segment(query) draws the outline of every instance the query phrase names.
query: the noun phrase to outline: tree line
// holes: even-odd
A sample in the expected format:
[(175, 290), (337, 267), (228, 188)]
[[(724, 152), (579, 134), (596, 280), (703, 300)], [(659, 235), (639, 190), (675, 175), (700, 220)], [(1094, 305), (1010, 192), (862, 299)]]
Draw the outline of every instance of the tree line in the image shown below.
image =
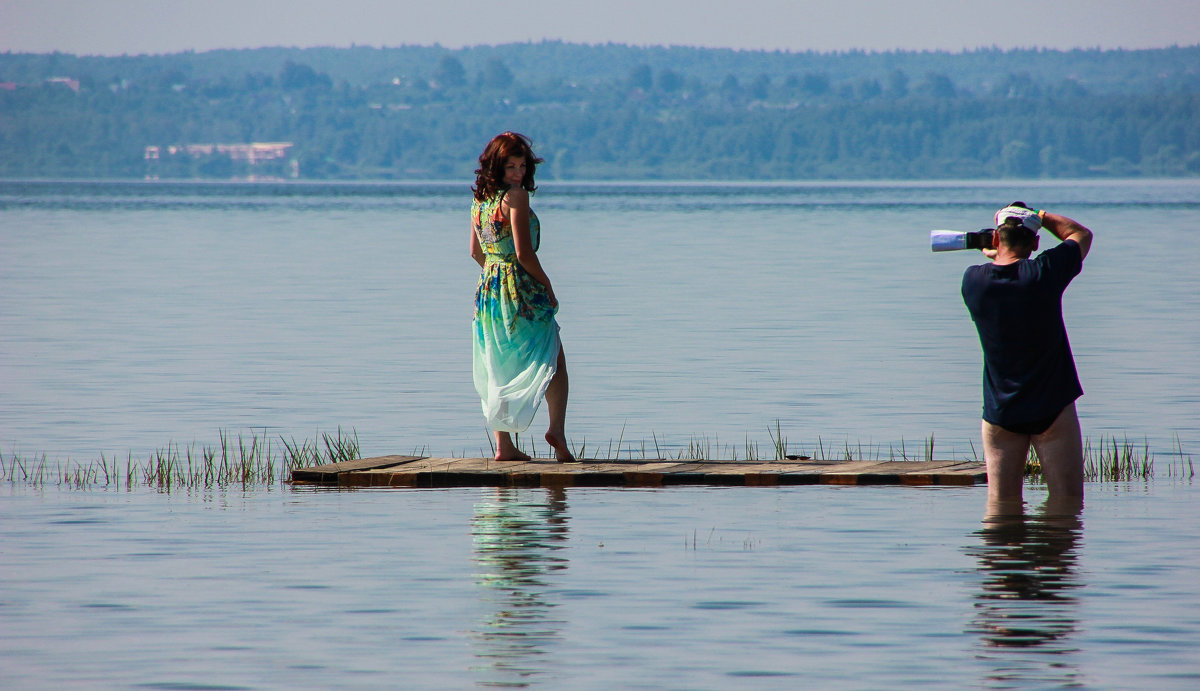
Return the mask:
[[(549, 42), (450, 50), (438, 47), (254, 50), (106, 58), (48, 54), (0, 54), (0, 176), (12, 178), (224, 178), (249, 176), (319, 179), (469, 179), (480, 147), (497, 131), (512, 129), (531, 135), (550, 179), (899, 179), (1008, 177), (1195, 176), (1200, 169), (1200, 47), (1144, 51), (979, 51), (964, 53), (802, 53), (580, 45)], [(286, 158), (252, 161), (185, 147), (190, 143), (291, 142)]]

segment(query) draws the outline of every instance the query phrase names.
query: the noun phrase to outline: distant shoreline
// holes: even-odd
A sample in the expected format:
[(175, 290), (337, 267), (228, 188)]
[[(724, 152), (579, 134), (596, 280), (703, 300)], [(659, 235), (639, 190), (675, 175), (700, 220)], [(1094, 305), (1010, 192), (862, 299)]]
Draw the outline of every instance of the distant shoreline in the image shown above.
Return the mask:
[(0, 178), (347, 180), (471, 180), (479, 145), (504, 128), (527, 133), (543, 161), (539, 180), (677, 180), (816, 181), (1200, 177), (1200, 46), (1136, 50), (981, 50), (963, 52), (807, 53), (543, 42), (451, 49), (435, 46), (252, 49), (119, 57), (0, 53), (0, 119), (8, 135), (0, 139)]

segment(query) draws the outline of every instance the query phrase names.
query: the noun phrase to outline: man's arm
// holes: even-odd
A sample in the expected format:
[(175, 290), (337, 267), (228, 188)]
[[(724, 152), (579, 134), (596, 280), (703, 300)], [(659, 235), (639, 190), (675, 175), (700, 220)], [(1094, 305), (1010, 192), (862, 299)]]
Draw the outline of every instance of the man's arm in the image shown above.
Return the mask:
[(1091, 231), (1076, 221), (1065, 216), (1048, 212), (1042, 210), (1041, 215), (1043, 227), (1057, 237), (1060, 241), (1073, 240), (1077, 243), (1080, 249), (1081, 259), (1086, 258), (1091, 246), (1093, 235)]

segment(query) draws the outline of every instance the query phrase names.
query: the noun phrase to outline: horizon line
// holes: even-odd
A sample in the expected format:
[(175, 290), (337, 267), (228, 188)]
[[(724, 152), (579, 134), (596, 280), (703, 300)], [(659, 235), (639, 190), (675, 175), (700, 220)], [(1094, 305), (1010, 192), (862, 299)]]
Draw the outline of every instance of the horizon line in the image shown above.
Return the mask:
[(957, 49), (935, 48), (868, 48), (864, 47), (827, 50), (800, 50), (788, 48), (740, 48), (734, 47), (679, 44), (642, 44), (622, 42), (609, 42), (595, 43), (568, 41), (560, 39), (531, 39), (526, 41), (468, 44), (456, 47), (446, 46), (439, 42), (386, 45), (363, 44), (352, 42), (348, 45), (320, 44), (302, 46), (281, 44), (256, 46), (197, 48), (183, 48), (168, 52), (76, 52), (60, 49), (38, 51), (5, 49), (0, 55), (10, 56), (33, 55), (64, 55), (79, 58), (167, 57), (225, 52), (248, 52), (264, 50), (298, 51), (319, 50), (352, 50), (367, 49), (383, 51), (413, 49), (439, 49), (451, 53), (469, 52), (473, 50), (551, 44), (585, 48), (626, 48), (636, 50), (661, 50), (710, 51), (755, 54), (773, 54), (802, 56), (889, 55), (902, 54), (961, 55), (997, 52), (1001, 53), (1138, 52), (1173, 50), (1186, 50), (1200, 48), (1200, 41), (1192, 44), (1174, 44), (1151, 47), (1134, 47), (1075, 46), (1071, 47), (1019, 46), (1002, 47), (997, 45), (968, 47)]

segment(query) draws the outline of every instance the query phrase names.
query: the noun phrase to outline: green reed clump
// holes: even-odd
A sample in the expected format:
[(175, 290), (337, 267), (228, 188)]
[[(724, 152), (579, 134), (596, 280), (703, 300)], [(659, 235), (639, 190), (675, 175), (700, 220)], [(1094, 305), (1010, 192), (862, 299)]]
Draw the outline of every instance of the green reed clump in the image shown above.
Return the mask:
[(361, 457), (359, 441), (355, 430), (345, 435), (339, 425), (335, 435), (324, 433), (319, 441), (297, 443), (294, 439), (290, 442), (285, 441), (284, 467), (289, 470), (357, 459)]
[(34, 461), (27, 461), (14, 454), (6, 459), (0, 452), (0, 480), (37, 486), (53, 484), (75, 488), (114, 487), (130, 489), (138, 485), (165, 491), (260, 486), (286, 481), (292, 469), (353, 460), (360, 458), (360, 447), (356, 432), (344, 433), (339, 426), (336, 434), (322, 433), (319, 440), (298, 442), (280, 437), (282, 449), (267, 434), (233, 435), (224, 430), (219, 430), (219, 442), (215, 445), (170, 443), (150, 453), (144, 462), (136, 461), (130, 453), (122, 465), (116, 457), (109, 458), (101, 453), (100, 459), (85, 464), (70, 460), (57, 463), (52, 470), (44, 455)]
[(774, 433), (768, 424), (767, 430), (772, 444), (774, 455), (774, 460), (780, 461), (785, 460), (788, 454), (787, 449), (787, 439), (782, 433), (780, 427), (780, 420), (776, 418)]
[[(1147, 441), (1138, 444), (1126, 438), (1118, 439), (1114, 436), (1109, 438), (1101, 437), (1098, 443), (1093, 444), (1089, 439), (1084, 442), (1084, 480), (1090, 482), (1121, 482), (1153, 479), (1156, 475), (1156, 458)], [(1176, 451), (1166, 464), (1166, 475), (1173, 478), (1192, 479), (1195, 475), (1191, 456), (1184, 453), (1181, 442), (1176, 434)], [(1031, 448), (1026, 462), (1025, 475), (1027, 479), (1037, 482), (1043, 481), (1042, 466), (1035, 449)]]
[(1194, 468), (1190, 454), (1185, 454), (1180, 440), (1177, 434), (1175, 436), (1175, 444), (1176, 450), (1175, 457), (1168, 466), (1168, 476), (1190, 479), (1194, 478), (1195, 474)]
[(1115, 481), (1124, 481), (1140, 479), (1146, 480), (1154, 477), (1154, 456), (1150, 451), (1148, 443), (1144, 442), (1140, 448), (1126, 438), (1120, 441), (1114, 437), (1107, 440), (1101, 436), (1097, 449), (1093, 449), (1090, 443), (1085, 445), (1084, 454), (1084, 475), (1086, 480)]
[(27, 484), (40, 485), (45, 483), (47, 467), (47, 462), (44, 454), (38, 459), (22, 459), (14, 454), (6, 462), (1, 451), (0, 453), (0, 480), (7, 479), (11, 482), (22, 482)]

